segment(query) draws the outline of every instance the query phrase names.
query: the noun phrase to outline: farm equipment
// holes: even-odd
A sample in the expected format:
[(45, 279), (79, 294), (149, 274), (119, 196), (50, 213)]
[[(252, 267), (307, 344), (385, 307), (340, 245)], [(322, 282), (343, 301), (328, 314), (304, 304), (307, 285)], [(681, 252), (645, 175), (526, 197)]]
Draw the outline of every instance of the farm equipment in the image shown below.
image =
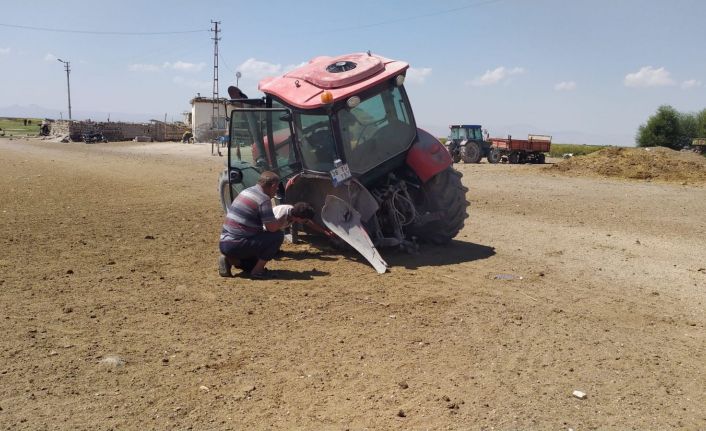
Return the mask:
[(102, 132), (98, 131), (89, 131), (82, 134), (82, 140), (87, 144), (100, 142), (107, 143), (108, 141), (105, 137)]
[(220, 178), (220, 196), (224, 210), (241, 190), (256, 183), (260, 173), (265, 170), (275, 171), (282, 179), (276, 200), (282, 203), (306, 201), (317, 211), (316, 221), (324, 224), (369, 260), (378, 272), (384, 272), (386, 265), (375, 247), (397, 247), (409, 251), (418, 250), (417, 240), (443, 245), (452, 240), (462, 228), (467, 214), (466, 188), (461, 184), (461, 174), (452, 168), (452, 159), (441, 143), (429, 133), (417, 127), (406, 91), (403, 85), (408, 64), (367, 52), (334, 57), (318, 57), (281, 77), (263, 79), (258, 87), (266, 96), (256, 99), (232, 99), (225, 103), (231, 112), (226, 168)]
[(706, 138), (696, 138), (698, 139), (693, 139), (691, 145), (691, 149), (692, 151), (697, 153), (706, 155)]
[(483, 139), (483, 132), (480, 125), (450, 125), (450, 134), (446, 142), (446, 146), (455, 164), (462, 160), (466, 163), (479, 163), (482, 158), (488, 155), (490, 148), (490, 144)]
[(551, 143), (551, 136), (529, 134), (527, 140), (512, 139), (511, 135), (506, 138), (489, 138), (491, 146), (487, 156), (488, 162), (493, 163), (504, 162), (506, 161), (512, 164), (523, 163), (534, 163), (543, 164), (545, 161), (545, 153), (549, 152)]

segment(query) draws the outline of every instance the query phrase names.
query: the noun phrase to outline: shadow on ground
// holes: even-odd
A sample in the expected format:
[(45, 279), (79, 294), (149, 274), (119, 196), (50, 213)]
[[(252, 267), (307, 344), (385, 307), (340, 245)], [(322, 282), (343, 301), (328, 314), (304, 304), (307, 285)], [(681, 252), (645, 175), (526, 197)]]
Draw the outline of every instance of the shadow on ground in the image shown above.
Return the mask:
[[(274, 269), (268, 269), (266, 275), (262, 280), (312, 280), (316, 277), (328, 276), (330, 273), (325, 271), (321, 271), (314, 269), (306, 271), (297, 271), (282, 269), (272, 270)], [(243, 272), (235, 276), (242, 278), (251, 278), (247, 272)]]
[[(413, 254), (397, 249), (378, 249), (384, 259), (390, 267), (398, 267), (402, 266), (408, 269), (416, 269), (420, 267), (451, 265), (487, 258), (495, 255), (495, 249), (489, 246), (456, 240), (453, 240), (449, 243), (444, 245), (420, 244), (420, 250), (418, 254)], [(351, 247), (345, 244), (339, 249), (334, 248), (326, 239), (313, 236), (304, 241), (315, 248), (310, 251), (280, 251), (276, 260), (302, 260), (307, 259), (325, 261), (334, 261), (340, 258), (369, 265), (366, 259)]]
[(403, 266), (408, 269), (415, 269), (426, 266), (433, 266), (452, 265), (476, 260), (485, 259), (495, 255), (495, 248), (484, 245), (461, 241), (454, 240), (444, 246), (421, 244), (419, 254), (409, 254), (401, 251), (389, 252), (383, 252), (383, 257), (390, 266)]

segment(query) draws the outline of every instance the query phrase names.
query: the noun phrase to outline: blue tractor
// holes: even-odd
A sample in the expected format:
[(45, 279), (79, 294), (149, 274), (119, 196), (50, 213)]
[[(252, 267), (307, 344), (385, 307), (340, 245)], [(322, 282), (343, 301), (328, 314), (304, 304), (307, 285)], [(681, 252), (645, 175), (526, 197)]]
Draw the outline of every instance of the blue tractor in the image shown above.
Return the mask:
[(447, 149), (451, 155), (454, 162), (458, 164), (462, 159), (464, 163), (479, 163), (482, 158), (488, 156), (490, 152), (490, 143), (484, 140), (483, 131), (481, 125), (450, 125), (450, 133), (446, 142)]

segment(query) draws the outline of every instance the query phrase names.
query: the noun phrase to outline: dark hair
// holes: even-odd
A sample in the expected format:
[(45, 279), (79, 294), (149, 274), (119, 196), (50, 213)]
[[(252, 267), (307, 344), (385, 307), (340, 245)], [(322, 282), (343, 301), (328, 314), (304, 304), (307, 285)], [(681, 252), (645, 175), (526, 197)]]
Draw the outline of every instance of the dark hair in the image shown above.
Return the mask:
[(309, 204), (305, 202), (298, 202), (293, 205), (290, 215), (294, 217), (308, 219), (313, 219), (315, 214), (313, 207)]
[(258, 182), (258, 184), (263, 187), (269, 187), (275, 184), (278, 184), (280, 180), (279, 176), (275, 173), (270, 171), (265, 171), (261, 173)]

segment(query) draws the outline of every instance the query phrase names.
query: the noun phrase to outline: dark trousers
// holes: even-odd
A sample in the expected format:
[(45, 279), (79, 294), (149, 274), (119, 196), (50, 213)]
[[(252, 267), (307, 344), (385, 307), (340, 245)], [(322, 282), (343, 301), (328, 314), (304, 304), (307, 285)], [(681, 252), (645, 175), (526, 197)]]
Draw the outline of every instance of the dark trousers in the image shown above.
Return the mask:
[[(228, 258), (235, 258), (241, 261), (245, 265), (250, 266), (250, 261), (253, 265), (259, 259), (267, 261), (273, 259), (283, 243), (284, 235), (282, 231), (273, 232), (265, 231), (248, 238), (241, 238), (234, 240), (226, 240), (220, 241), (219, 246), (221, 253)], [(247, 270), (249, 268), (242, 268)]]

